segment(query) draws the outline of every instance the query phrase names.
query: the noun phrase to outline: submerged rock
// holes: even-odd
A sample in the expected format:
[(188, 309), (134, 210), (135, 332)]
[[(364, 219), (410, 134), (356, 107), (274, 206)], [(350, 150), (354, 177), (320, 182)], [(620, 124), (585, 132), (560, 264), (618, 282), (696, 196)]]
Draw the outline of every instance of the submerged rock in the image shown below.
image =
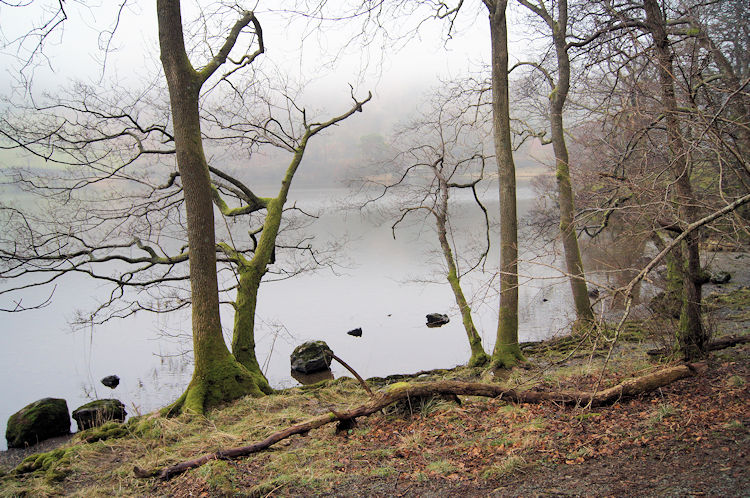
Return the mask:
[(435, 327), (439, 327), (448, 323), (449, 323), (449, 317), (445, 314), (435, 313), (431, 313), (426, 315), (426, 319), (427, 321), (426, 325), (431, 328)]
[(116, 399), (103, 399), (96, 400), (81, 406), (73, 411), (72, 416), (76, 422), (80, 431), (99, 426), (111, 421), (123, 422), (127, 414), (124, 404), (120, 401)]
[(8, 421), (6, 433), (8, 448), (22, 448), (50, 438), (70, 434), (70, 418), (66, 401), (62, 399), (52, 398), (43, 398), (28, 405), (12, 415)]
[(361, 337), (362, 335), (362, 328), (357, 328), (347, 332), (348, 335), (356, 337)]
[(309, 341), (296, 347), (290, 356), (291, 366), (292, 370), (307, 374), (329, 369), (332, 359), (332, 351), (324, 341)]
[(117, 375), (110, 375), (101, 379), (101, 382), (103, 385), (112, 389), (116, 388), (119, 385), (120, 379)]

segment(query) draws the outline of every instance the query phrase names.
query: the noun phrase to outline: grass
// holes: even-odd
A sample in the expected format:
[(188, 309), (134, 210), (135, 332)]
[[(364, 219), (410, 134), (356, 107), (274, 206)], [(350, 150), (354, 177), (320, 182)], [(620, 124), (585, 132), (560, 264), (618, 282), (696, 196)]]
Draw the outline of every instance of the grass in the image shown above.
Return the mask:
[(482, 472), (482, 479), (495, 479), (504, 478), (516, 473), (523, 469), (527, 464), (526, 460), (523, 457), (515, 455), (507, 456), (502, 462), (491, 466)]
[(671, 405), (661, 403), (657, 408), (654, 414), (649, 418), (650, 425), (654, 425), (658, 424), (662, 422), (666, 419), (674, 416), (677, 414), (677, 410)]
[(442, 475), (446, 475), (453, 474), (457, 469), (451, 461), (441, 459), (430, 463), (426, 466), (426, 471)]

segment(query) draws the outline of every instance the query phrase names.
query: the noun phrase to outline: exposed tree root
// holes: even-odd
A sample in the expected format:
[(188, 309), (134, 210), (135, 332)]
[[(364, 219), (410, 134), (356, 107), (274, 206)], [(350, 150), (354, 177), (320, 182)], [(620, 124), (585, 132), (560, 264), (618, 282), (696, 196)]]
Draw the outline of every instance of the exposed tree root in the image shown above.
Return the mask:
[(157, 477), (162, 480), (167, 480), (186, 471), (203, 465), (213, 460), (243, 457), (266, 449), (274, 444), (295, 434), (305, 434), (311, 430), (336, 421), (349, 422), (359, 417), (368, 416), (398, 401), (412, 397), (439, 395), (464, 395), (503, 398), (513, 402), (530, 403), (551, 402), (568, 405), (584, 405), (590, 403), (595, 406), (611, 404), (621, 399), (652, 391), (680, 379), (691, 376), (705, 369), (705, 364), (686, 364), (665, 368), (640, 377), (627, 380), (613, 387), (597, 392), (592, 393), (573, 391), (550, 392), (509, 390), (494, 384), (454, 381), (442, 381), (395, 384), (366, 403), (349, 411), (329, 413), (274, 433), (265, 439), (246, 446), (217, 451), (161, 469), (148, 471), (135, 467), (134, 472), (137, 477)]

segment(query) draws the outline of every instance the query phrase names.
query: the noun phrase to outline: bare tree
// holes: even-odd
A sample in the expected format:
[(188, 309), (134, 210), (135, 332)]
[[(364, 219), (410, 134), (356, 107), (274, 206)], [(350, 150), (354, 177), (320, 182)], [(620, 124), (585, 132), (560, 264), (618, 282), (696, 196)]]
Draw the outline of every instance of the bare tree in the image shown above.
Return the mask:
[[(701, 320), (701, 287), (707, 277), (701, 266), (699, 244), (707, 232), (697, 229), (683, 236), (684, 231), (706, 212), (718, 211), (747, 192), (745, 162), (741, 157), (744, 113), (741, 104), (744, 84), (723, 75), (721, 57), (694, 26), (697, 13), (706, 14), (706, 4), (695, 2), (688, 6), (675, 2), (649, 1), (642, 3), (622, 2), (608, 4), (604, 10), (606, 16), (629, 28), (615, 41), (607, 41), (600, 54), (604, 69), (600, 80), (609, 86), (599, 108), (606, 115), (605, 136), (590, 127), (585, 132), (610, 151), (590, 159), (615, 165), (600, 174), (592, 184), (597, 187), (598, 207), (584, 210), (586, 231), (593, 236), (612, 223), (627, 223), (629, 238), (639, 231), (659, 248), (672, 245), (662, 239), (679, 237), (682, 242), (674, 245), (668, 263), (669, 272), (668, 287), (676, 297), (680, 319), (676, 336), (678, 349), (688, 358), (703, 354), (708, 337)], [(721, 222), (736, 221), (736, 228), (748, 227), (738, 211)], [(715, 233), (721, 225), (713, 225), (709, 229)], [(590, 222), (597, 218), (594, 228)]]
[[(244, 394), (261, 395), (272, 391), (255, 360), (254, 341), (255, 299), (259, 283), (275, 259), (288, 192), (311, 137), (357, 113), (370, 98), (357, 100), (343, 113), (325, 121), (308, 121), (305, 111), (286, 95), (279, 109), (266, 97), (253, 100), (249, 92), (259, 81), (230, 82), (230, 78), (252, 64), (264, 51), (261, 27), (253, 12), (232, 10), (240, 18), (230, 28), (219, 49), (200, 70), (194, 68), (185, 51), (179, 3), (159, 3), (160, 44), (170, 96), (170, 107), (164, 107), (162, 86), (153, 84), (127, 102), (130, 94), (77, 84), (70, 96), (47, 106), (32, 105), (19, 117), (11, 107), (0, 122), (1, 146), (44, 160), (54, 167), (16, 173), (13, 183), (48, 203), (56, 215), (32, 208), (25, 211), (6, 205), (1, 212), (9, 234), (2, 242), (2, 276), (21, 282), (2, 290), (3, 295), (32, 286), (52, 284), (69, 273), (83, 273), (110, 282), (114, 288), (95, 313), (104, 317), (126, 316), (138, 310), (162, 311), (192, 305), (195, 370), (191, 385), (171, 409), (199, 411)], [(292, 156), (275, 197), (261, 198), (225, 168), (208, 165), (203, 148), (207, 142), (249, 153), (266, 143), (283, 148)], [(217, 277), (217, 261), (236, 275), (235, 300), (234, 355), (226, 348), (218, 315), (220, 281)], [(250, 238), (235, 234), (216, 244), (214, 203), (226, 218), (247, 217)], [(233, 104), (229, 113), (209, 99), (224, 84), (230, 91), (216, 101)], [(309, 244), (280, 245), (282, 249), (312, 251)], [(17, 303), (6, 308), (20, 310), (45, 303)], [(184, 297), (181, 283), (189, 277), (193, 291)], [(177, 172), (168, 159), (176, 156)], [(271, 115), (280, 109), (285, 119)]]
[(518, 234), (515, 168), (511, 135), (508, 72), (508, 52), (506, 11), (507, 7), (507, 0), (482, 0), (489, 13), (491, 45), (491, 67), (493, 118), (493, 134), (499, 182), (500, 218), (500, 300), (497, 336), (492, 357), (493, 367), (511, 367), (523, 358), (518, 343)]
[[(400, 152), (382, 165), (387, 177), (394, 175), (397, 179), (392, 182), (380, 182), (371, 178), (365, 184), (380, 190), (375, 200), (395, 199), (399, 211), (391, 229), (395, 239), (398, 226), (412, 216), (422, 220), (421, 213), (433, 219), (442, 257), (445, 264), (444, 275), (450, 286), (460, 313), (471, 351), (468, 366), (483, 366), (491, 360), (484, 349), (472, 317), (472, 310), (461, 285), (461, 278), (484, 265), (489, 251), (490, 242), (488, 213), (481, 201), (477, 189), (483, 179), (486, 161), (491, 158), (484, 151), (483, 137), (487, 127), (483, 120), (477, 120), (477, 114), (471, 102), (461, 98), (472, 94), (451, 87), (443, 94), (436, 92), (427, 107), (413, 123), (394, 133), (397, 138), (393, 147)], [(479, 254), (469, 256), (464, 248), (456, 239), (467, 233), (452, 222), (450, 212), (459, 208), (462, 212), (468, 208), (451, 200), (451, 193), (463, 189), (470, 190), (475, 204), (482, 215), (485, 237)]]
[(593, 321), (593, 317), (574, 220), (575, 214), (575, 205), (570, 173), (570, 164), (563, 120), (563, 113), (570, 88), (571, 68), (569, 52), (571, 47), (568, 41), (568, 0), (557, 1), (557, 13), (553, 12), (554, 4), (549, 8), (542, 2), (534, 2), (527, 0), (518, 1), (542, 20), (548, 28), (554, 47), (556, 63), (556, 72), (550, 72), (540, 63), (518, 63), (527, 64), (542, 72), (546, 81), (550, 85), (549, 102), (549, 117), (551, 140), (554, 149), (560, 222), (560, 226), (567, 270), (569, 277), (576, 313), (579, 320)]

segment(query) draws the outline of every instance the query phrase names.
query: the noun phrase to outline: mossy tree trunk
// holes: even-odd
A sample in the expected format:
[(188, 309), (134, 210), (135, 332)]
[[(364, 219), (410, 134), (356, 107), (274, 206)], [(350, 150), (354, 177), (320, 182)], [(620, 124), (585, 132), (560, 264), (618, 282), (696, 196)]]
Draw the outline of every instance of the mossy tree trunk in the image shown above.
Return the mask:
[[(346, 119), (356, 112), (361, 112), (363, 105), (370, 100), (371, 94), (365, 100), (359, 101), (353, 98), (354, 103), (348, 111), (323, 123), (309, 124), (305, 123), (304, 131), (294, 150), (294, 154), (287, 168), (276, 196), (271, 198), (260, 198), (255, 196), (249, 188), (236, 179), (222, 173), (223, 178), (232, 182), (246, 197), (242, 199), (247, 204), (240, 208), (231, 209), (223, 200), (215, 187), (212, 191), (213, 200), (223, 215), (229, 217), (244, 215), (265, 209), (265, 215), (259, 240), (250, 260), (234, 248), (226, 244), (220, 244), (219, 248), (236, 264), (239, 277), (236, 300), (234, 304), (235, 316), (232, 343), (232, 353), (237, 361), (250, 371), (262, 391), (270, 394), (272, 390), (261, 370), (255, 353), (255, 320), (258, 294), (262, 280), (270, 265), (274, 263), (277, 237), (279, 233), (285, 205), (293, 179), (301, 163), (309, 141), (314, 135), (327, 128)], [(215, 174), (220, 173), (212, 168)]]
[[(684, 228), (697, 219), (696, 202), (690, 179), (691, 169), (690, 154), (685, 145), (680, 127), (679, 110), (675, 93), (673, 55), (666, 27), (667, 23), (657, 0), (644, 0), (643, 8), (646, 15), (646, 28), (653, 40), (659, 77), (660, 96), (664, 110), (667, 133), (668, 158), (674, 179), (675, 193), (672, 197), (676, 207), (678, 218), (678, 225)], [(682, 274), (682, 305), (679, 328), (677, 333), (678, 347), (687, 359), (697, 358), (705, 353), (708, 338), (701, 319), (701, 292), (702, 276), (699, 251), (699, 232), (695, 230), (687, 235), (681, 249), (673, 253), (679, 270)]]
[(169, 90), (177, 164), (182, 182), (187, 216), (187, 229), (192, 306), (193, 345), (195, 366), (192, 379), (186, 391), (171, 408), (172, 412), (187, 411), (202, 413), (212, 407), (248, 394), (259, 396), (263, 394), (252, 374), (235, 360), (224, 343), (219, 314), (218, 285), (216, 271), (216, 251), (212, 197), (208, 166), (204, 155), (200, 125), (199, 100), (201, 86), (226, 59), (241, 30), (255, 20), (252, 13), (246, 12), (234, 26), (221, 49), (205, 68), (199, 71), (194, 69), (186, 53), (182, 27), (180, 2), (173, 0), (157, 0), (157, 12), (161, 58)]
[(473, 367), (485, 365), (490, 359), (483, 348), (481, 340), (473, 321), (471, 308), (466, 299), (461, 286), (457, 264), (447, 237), (447, 229), (449, 190), (449, 185), (444, 175), (433, 165), (433, 170), (438, 181), (439, 187), (438, 202), (436, 207), (433, 211), (436, 221), (438, 236), (442, 253), (448, 269), (447, 279), (451, 287), (462, 317), (462, 322), (467, 335), (471, 351), (471, 355), (468, 365)]
[(507, 0), (483, 0), (489, 12), (491, 44), (491, 69), (493, 112), (493, 136), (499, 179), (500, 229), (500, 298), (497, 336), (492, 358), (493, 367), (511, 367), (524, 359), (518, 344), (518, 246), (515, 165), (513, 161), (509, 109), (507, 24), (506, 19)]
[(560, 227), (567, 271), (568, 272), (575, 309), (578, 320), (593, 321), (594, 317), (592, 312), (578, 240), (575, 229), (575, 205), (569, 167), (569, 156), (564, 133), (563, 118), (563, 111), (570, 88), (570, 61), (567, 44), (567, 35), (568, 15), (567, 0), (557, 1), (557, 19), (553, 17), (552, 13), (546, 10), (542, 3), (534, 4), (527, 0), (519, 0), (522, 4), (542, 19), (551, 31), (557, 62), (557, 81), (540, 66), (537, 66), (544, 74), (551, 88), (551, 92), (549, 96), (551, 141), (554, 149), (560, 214)]

